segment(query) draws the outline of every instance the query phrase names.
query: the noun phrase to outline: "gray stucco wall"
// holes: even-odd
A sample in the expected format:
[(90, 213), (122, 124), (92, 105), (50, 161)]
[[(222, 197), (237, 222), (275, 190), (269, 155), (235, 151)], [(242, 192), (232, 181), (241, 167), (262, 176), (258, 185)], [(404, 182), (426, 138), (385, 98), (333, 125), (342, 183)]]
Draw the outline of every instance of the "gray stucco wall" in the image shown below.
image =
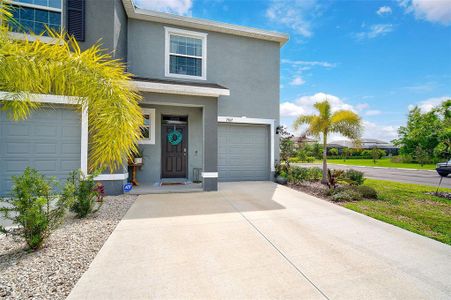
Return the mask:
[(157, 182), (160, 180), (161, 168), (161, 119), (162, 115), (188, 116), (188, 179), (193, 181), (193, 168), (202, 168), (203, 164), (203, 147), (202, 108), (198, 107), (183, 107), (143, 104), (142, 108), (152, 108), (156, 109), (155, 116), (156, 122), (155, 135), (156, 139), (155, 144), (143, 144), (139, 146), (143, 151), (143, 160), (144, 164), (141, 170), (137, 172), (137, 178), (139, 182), (150, 183)]
[[(230, 96), (220, 98), (218, 105), (218, 115), (240, 117), (274, 119), (276, 128), (280, 123), (279, 104), (280, 82), (280, 48), (278, 43), (208, 31), (198, 31), (207, 33), (207, 78), (206, 82), (217, 83), (230, 89)], [(165, 36), (165, 24), (129, 19), (128, 26), (128, 67), (130, 72), (138, 76), (153, 78), (167, 79), (164, 74)], [(279, 140), (276, 135), (275, 142), (275, 159), (279, 158)], [(189, 28), (177, 27), (183, 29), (197, 31)]]
[[(112, 54), (116, 58), (126, 60), (127, 54), (127, 17), (121, 0), (86, 0), (86, 10), (85, 14), (86, 19), (85, 28), (85, 41), (79, 43), (83, 51), (99, 41), (104, 49)], [(67, 0), (64, 1), (63, 16), (63, 26), (67, 26)]]
[[(229, 88), (231, 94), (219, 103), (218, 114), (222, 116), (234, 116), (239, 117), (243, 116), (259, 118), (279, 119), (279, 96), (280, 52), (279, 43), (207, 31), (198, 31), (207, 33), (207, 82), (217, 83)], [(169, 78), (164, 76), (165, 32), (165, 24), (129, 19), (128, 28), (128, 63), (129, 71), (135, 75), (152, 78)], [(197, 31), (189, 28), (176, 27), (183, 29)]]

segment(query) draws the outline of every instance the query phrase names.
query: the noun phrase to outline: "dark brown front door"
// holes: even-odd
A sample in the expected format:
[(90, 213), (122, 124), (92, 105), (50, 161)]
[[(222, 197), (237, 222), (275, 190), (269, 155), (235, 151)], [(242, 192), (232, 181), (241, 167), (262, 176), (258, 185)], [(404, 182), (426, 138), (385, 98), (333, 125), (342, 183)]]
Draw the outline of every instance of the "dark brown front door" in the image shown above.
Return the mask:
[[(188, 138), (187, 125), (185, 124), (182, 125), (162, 124), (162, 178), (187, 178), (187, 140)], [(177, 136), (180, 134), (181, 136), (181, 141), (177, 144)], [(175, 129), (179, 134), (171, 134)], [(172, 144), (169, 138), (174, 142)]]

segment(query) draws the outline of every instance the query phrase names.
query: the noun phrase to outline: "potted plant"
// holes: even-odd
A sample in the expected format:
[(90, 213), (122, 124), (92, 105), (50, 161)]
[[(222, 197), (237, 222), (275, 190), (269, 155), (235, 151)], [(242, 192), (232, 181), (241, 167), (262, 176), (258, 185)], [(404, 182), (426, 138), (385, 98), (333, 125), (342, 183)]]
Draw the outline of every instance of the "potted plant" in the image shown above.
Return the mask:
[(134, 154), (134, 164), (142, 164), (143, 162), (143, 156), (142, 149), (139, 147), (137, 147), (137, 151)]

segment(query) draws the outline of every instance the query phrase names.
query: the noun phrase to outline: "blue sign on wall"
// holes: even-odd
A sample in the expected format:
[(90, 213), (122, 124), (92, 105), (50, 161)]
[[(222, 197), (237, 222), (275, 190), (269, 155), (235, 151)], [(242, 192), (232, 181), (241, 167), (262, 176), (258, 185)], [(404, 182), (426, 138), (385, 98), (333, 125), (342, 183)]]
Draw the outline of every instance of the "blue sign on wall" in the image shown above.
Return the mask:
[(128, 183), (123, 186), (123, 191), (125, 192), (129, 192), (131, 191), (133, 186), (132, 185), (131, 183)]

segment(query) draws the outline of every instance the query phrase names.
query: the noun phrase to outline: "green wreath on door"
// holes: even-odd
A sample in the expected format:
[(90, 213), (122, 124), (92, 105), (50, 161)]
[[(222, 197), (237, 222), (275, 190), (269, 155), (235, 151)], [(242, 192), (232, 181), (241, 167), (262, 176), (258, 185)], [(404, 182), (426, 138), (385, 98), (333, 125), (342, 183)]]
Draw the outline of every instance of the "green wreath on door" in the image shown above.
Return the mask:
[(183, 137), (181, 132), (174, 129), (167, 134), (167, 138), (170, 144), (171, 143), (173, 145), (177, 145), (181, 143)]

